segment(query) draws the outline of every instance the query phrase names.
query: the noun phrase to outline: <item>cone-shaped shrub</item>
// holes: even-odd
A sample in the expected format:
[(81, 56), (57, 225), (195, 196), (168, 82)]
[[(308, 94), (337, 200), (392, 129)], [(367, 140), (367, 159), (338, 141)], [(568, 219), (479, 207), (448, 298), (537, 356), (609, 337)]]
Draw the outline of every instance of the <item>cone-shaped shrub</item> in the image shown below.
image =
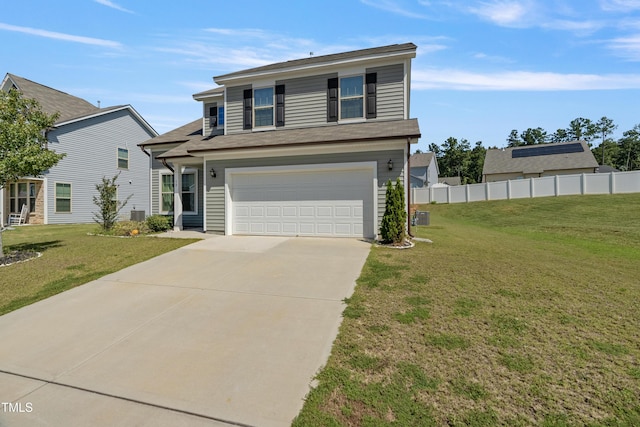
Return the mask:
[(381, 224), (381, 235), (383, 242), (397, 244), (404, 241), (406, 232), (405, 225), (407, 216), (405, 208), (404, 197), (404, 188), (400, 179), (398, 177), (394, 186), (389, 179), (387, 183), (385, 202), (385, 210)]

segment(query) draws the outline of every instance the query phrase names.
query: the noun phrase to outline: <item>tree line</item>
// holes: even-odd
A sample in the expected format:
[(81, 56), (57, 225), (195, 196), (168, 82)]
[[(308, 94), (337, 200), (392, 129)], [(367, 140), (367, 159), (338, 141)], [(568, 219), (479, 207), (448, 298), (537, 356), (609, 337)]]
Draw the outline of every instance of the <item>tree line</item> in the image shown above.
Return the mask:
[[(618, 127), (611, 118), (603, 117), (597, 121), (580, 117), (571, 121), (568, 127), (549, 133), (541, 127), (527, 129), (521, 132), (516, 129), (512, 130), (506, 139), (507, 147), (514, 147), (541, 144), (566, 142), (578, 140), (586, 141), (599, 164), (613, 167), (622, 171), (640, 170), (640, 124), (635, 125), (632, 129), (623, 132), (622, 137), (617, 140), (611, 138), (612, 134)], [(442, 145), (434, 144), (429, 144), (429, 151), (434, 152), (438, 162), (440, 176), (460, 176), (463, 185), (482, 182), (482, 172), (486, 150), (483, 146), (481, 141), (477, 141), (473, 147), (468, 140), (449, 137)], [(596, 141), (600, 141), (598, 145), (594, 147)]]

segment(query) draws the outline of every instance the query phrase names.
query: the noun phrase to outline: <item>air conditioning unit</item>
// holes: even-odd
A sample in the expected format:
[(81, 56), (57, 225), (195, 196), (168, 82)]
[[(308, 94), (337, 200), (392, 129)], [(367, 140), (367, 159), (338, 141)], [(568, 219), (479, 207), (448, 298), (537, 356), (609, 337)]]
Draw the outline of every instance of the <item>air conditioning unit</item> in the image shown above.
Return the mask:
[(132, 221), (141, 222), (145, 221), (146, 216), (144, 210), (131, 210), (131, 216), (130, 220)]
[(430, 225), (430, 213), (427, 211), (416, 211), (415, 216), (415, 220), (414, 225), (423, 225), (427, 226)]

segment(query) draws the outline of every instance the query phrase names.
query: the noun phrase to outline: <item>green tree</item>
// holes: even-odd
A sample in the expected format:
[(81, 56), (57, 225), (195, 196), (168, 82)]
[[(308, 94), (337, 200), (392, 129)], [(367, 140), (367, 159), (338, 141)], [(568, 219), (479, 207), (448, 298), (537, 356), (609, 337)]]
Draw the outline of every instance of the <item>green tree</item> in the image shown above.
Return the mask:
[(519, 146), (524, 145), (524, 143), (520, 137), (519, 132), (515, 129), (513, 129), (507, 138), (508, 147), (515, 147)]
[(387, 183), (385, 202), (385, 211), (381, 223), (381, 235), (383, 242), (397, 244), (401, 243), (405, 240), (407, 213), (405, 207), (404, 188), (399, 177), (394, 186), (389, 179)]
[(606, 148), (607, 136), (612, 134), (617, 128), (618, 126), (614, 124), (613, 120), (603, 116), (599, 121), (595, 123), (595, 130), (601, 139), (601, 151), (602, 165), (606, 164), (605, 163), (605, 158)]
[(636, 124), (632, 129), (624, 132), (623, 137), (618, 142), (618, 157), (616, 163), (618, 168), (625, 171), (638, 170), (640, 169), (640, 124)]
[[(0, 91), (0, 189), (4, 188), (8, 182), (15, 181), (22, 177), (37, 177), (58, 163), (65, 156), (47, 149), (47, 131), (52, 128), (58, 116), (57, 114), (51, 115), (44, 113), (36, 100), (25, 98), (16, 89), (8, 92)], [(0, 257), (4, 255), (0, 232)]]
[(483, 146), (481, 141), (477, 141), (474, 147), (471, 151), (469, 156), (468, 169), (467, 167), (468, 178), (466, 183), (478, 183), (482, 182), (482, 176), (484, 161), (486, 154), (487, 149)]
[(552, 143), (557, 143), (566, 142), (570, 141), (570, 138), (566, 129), (558, 129), (549, 137), (549, 141)]
[(449, 137), (444, 143), (441, 148), (441, 156), (438, 160), (439, 169), (442, 176), (458, 176), (462, 177), (466, 172), (470, 148), (470, 144), (466, 139), (462, 139), (459, 141), (453, 137)]
[(93, 196), (93, 203), (99, 207), (99, 211), (94, 214), (94, 221), (100, 225), (104, 231), (110, 231), (116, 223), (120, 212), (124, 207), (132, 196), (131, 194), (122, 202), (117, 199), (117, 192), (118, 186), (116, 183), (119, 173), (110, 179), (103, 177), (101, 183), (96, 185), (96, 189), (98, 192), (98, 196)]
[(589, 143), (596, 137), (597, 133), (597, 129), (594, 123), (589, 119), (580, 117), (571, 121), (569, 126), (566, 130), (567, 135), (569, 140), (583, 140)]
[(529, 128), (523, 132), (520, 136), (521, 139), (524, 143), (524, 145), (530, 145), (543, 144), (547, 142), (547, 132), (539, 127), (534, 129), (533, 128)]

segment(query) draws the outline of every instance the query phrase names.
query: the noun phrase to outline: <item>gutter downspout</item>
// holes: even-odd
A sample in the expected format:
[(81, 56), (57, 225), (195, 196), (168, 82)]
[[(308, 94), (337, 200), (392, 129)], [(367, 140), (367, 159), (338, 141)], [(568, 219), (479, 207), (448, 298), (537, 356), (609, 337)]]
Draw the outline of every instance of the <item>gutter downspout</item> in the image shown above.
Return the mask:
[(149, 157), (151, 157), (151, 154), (146, 151), (144, 147), (145, 146), (140, 146), (141, 151)]
[(412, 233), (411, 224), (411, 214), (410, 216), (411, 208), (411, 199), (410, 176), (410, 157), (411, 159), (410, 149), (411, 139), (407, 137), (407, 163), (408, 173), (405, 173), (405, 187), (407, 190), (407, 207), (408, 235), (412, 238), (414, 237)]
[(175, 173), (174, 169), (170, 166), (168, 164), (166, 159), (161, 159), (161, 162), (164, 167), (168, 169), (173, 173)]

